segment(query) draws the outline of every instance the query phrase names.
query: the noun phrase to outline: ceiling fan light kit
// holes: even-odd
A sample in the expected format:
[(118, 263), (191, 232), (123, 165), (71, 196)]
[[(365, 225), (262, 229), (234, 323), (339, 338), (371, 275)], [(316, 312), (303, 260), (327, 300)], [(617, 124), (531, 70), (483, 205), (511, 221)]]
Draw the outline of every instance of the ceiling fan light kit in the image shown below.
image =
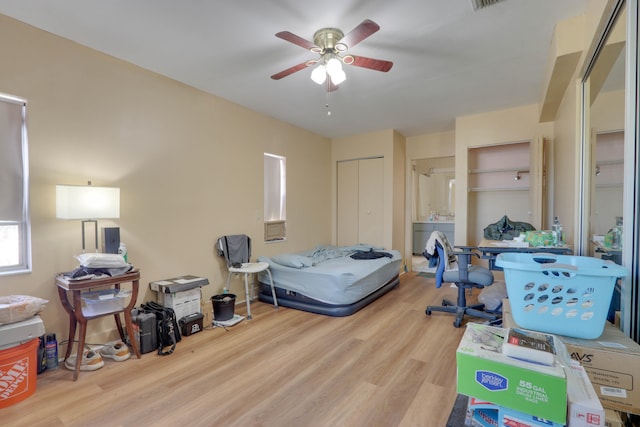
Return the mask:
[(346, 80), (346, 74), (341, 65), (353, 65), (378, 71), (386, 72), (390, 70), (393, 62), (364, 57), (358, 57), (346, 53), (347, 50), (379, 30), (379, 26), (373, 21), (366, 19), (349, 33), (345, 35), (342, 31), (336, 28), (324, 28), (315, 32), (312, 42), (287, 31), (279, 32), (276, 36), (320, 55), (318, 59), (312, 59), (284, 70), (271, 76), (275, 81), (308, 67), (315, 66), (311, 73), (311, 80), (320, 85), (325, 85), (327, 92), (337, 90), (339, 84)]
[(311, 80), (320, 85), (324, 84), (325, 80), (326, 82), (326, 77), (327, 73), (325, 67), (321, 64), (314, 68), (311, 74)]

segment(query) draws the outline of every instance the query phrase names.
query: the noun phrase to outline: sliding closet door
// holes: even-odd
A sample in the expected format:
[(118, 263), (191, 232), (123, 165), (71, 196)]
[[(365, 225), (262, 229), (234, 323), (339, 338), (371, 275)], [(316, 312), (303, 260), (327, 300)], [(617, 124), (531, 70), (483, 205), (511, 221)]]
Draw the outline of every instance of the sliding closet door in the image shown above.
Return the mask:
[(383, 204), (384, 158), (372, 158), (337, 162), (337, 242), (339, 246), (363, 243), (382, 247), (383, 239)]
[(354, 161), (345, 161), (337, 163), (337, 245), (341, 246), (355, 244), (358, 240), (358, 172), (358, 160)]
[(359, 192), (358, 231), (359, 243), (363, 243), (378, 246), (383, 246), (383, 175), (384, 159), (380, 158), (359, 160)]

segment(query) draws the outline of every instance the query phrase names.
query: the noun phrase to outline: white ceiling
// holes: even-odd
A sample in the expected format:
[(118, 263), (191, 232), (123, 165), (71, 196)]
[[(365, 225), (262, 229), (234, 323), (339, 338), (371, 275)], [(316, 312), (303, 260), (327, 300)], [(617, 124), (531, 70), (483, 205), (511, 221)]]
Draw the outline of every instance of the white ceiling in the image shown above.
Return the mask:
[[(549, 49), (555, 23), (583, 14), (588, 0), (506, 0), (474, 12), (470, 0), (346, 0), (340, 1), (274, 0), (4, 0), (0, 4), (1, 13), (195, 87), (251, 109), (328, 137), (337, 137), (393, 128), (407, 136), (454, 130), (455, 117), (540, 102)], [(310, 80), (310, 67), (278, 81), (269, 78), (273, 74), (318, 55), (276, 37), (275, 33), (286, 30), (312, 42), (315, 30), (325, 27), (337, 27), (346, 34), (366, 18), (380, 24), (380, 30), (351, 49), (350, 54), (394, 61), (394, 67), (386, 73), (345, 65), (347, 79), (336, 91), (329, 94)]]

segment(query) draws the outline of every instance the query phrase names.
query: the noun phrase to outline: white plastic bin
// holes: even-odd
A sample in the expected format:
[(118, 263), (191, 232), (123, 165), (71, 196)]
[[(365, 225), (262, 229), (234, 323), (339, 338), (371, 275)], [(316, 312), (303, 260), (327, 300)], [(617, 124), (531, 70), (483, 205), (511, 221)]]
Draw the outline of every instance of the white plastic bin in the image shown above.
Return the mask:
[(85, 316), (95, 316), (124, 310), (126, 298), (130, 296), (131, 291), (114, 289), (102, 289), (100, 290), (86, 292), (81, 295), (82, 303), (82, 311)]

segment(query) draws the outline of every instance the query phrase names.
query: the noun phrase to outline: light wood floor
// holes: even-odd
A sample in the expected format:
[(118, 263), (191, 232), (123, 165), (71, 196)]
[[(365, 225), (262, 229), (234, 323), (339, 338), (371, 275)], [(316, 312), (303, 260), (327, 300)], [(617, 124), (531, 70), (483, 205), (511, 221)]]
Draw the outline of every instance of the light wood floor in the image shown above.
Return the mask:
[[(93, 372), (81, 372), (77, 382), (72, 382), (72, 372), (63, 367), (38, 375), (36, 393), (24, 401), (0, 410), (0, 425), (5, 426), (341, 426), (405, 426), (444, 427), (456, 396), (456, 373), (455, 352), (464, 328), (454, 329), (451, 315), (439, 313), (427, 317), (424, 312), (426, 304), (440, 304), (443, 296), (455, 297), (455, 290), (449, 287), (436, 289), (433, 280), (410, 273), (403, 275), (398, 287), (352, 316), (341, 318), (326, 317), (286, 308), (276, 309), (262, 302), (252, 303), (254, 319), (225, 330), (220, 328), (206, 330), (182, 339), (174, 354), (163, 357), (150, 353), (122, 362), (106, 360), (103, 368)], [(243, 314), (243, 304), (237, 304), (236, 312)]]

